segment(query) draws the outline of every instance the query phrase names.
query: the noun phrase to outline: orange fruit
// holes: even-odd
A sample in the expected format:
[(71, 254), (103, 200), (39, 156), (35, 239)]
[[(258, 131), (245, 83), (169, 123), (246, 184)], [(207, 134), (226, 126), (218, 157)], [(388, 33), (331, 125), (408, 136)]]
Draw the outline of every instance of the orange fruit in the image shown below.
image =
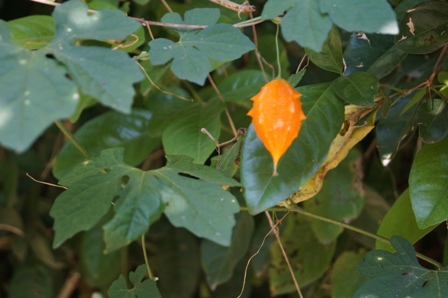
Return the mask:
[(302, 121), (306, 118), (303, 112), (300, 100), (301, 94), (294, 89), (285, 79), (276, 79), (264, 85), (258, 94), (252, 97), (253, 105), (252, 109), (247, 114), (252, 117), (252, 121), (256, 133), (272, 156), (274, 167), (273, 175), (278, 175), (277, 170), (277, 166), (279, 161), (299, 133)]

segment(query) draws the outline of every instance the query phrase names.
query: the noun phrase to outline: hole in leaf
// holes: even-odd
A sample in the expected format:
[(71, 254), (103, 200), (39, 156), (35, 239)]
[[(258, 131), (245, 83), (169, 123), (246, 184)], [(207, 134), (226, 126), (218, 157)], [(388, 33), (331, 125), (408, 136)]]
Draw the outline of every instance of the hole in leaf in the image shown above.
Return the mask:
[(46, 55), (45, 53), (45, 57), (49, 59), (55, 59), (55, 56), (52, 54), (51, 53), (47, 53)]
[(179, 172), (178, 175), (185, 177), (190, 178), (197, 180), (198, 180), (200, 179), (196, 177), (188, 174), (187, 173), (183, 173)]
[(124, 189), (128, 183), (130, 179), (131, 178), (127, 175), (125, 175), (121, 177), (121, 188)]

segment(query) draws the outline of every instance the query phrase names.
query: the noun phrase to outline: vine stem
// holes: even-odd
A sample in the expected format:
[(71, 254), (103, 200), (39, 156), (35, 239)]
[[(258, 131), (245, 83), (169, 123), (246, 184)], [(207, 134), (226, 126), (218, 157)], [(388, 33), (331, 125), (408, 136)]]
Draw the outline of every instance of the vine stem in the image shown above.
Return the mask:
[(280, 53), (278, 40), (279, 38), (279, 30), (280, 26), (278, 23), (277, 26), (275, 38), (276, 54), (278, 70), (278, 73), (276, 78), (279, 79), (281, 78), (281, 70)]
[[(339, 226), (346, 229), (369, 237), (389, 245), (391, 246), (390, 239), (374, 234), (348, 224), (344, 223), (324, 217), (308, 212), (304, 210), (299, 207), (294, 205), (295, 206), (290, 206), (286, 208), (280, 207), (276, 207), (270, 208), (267, 210), (272, 211), (284, 212), (287, 211), (296, 212), (311, 218), (329, 223), (335, 225)], [(444, 265), (422, 254), (416, 252), (416, 256), (420, 259), (425, 261), (433, 265), (439, 269)]]
[(282, 244), (280, 236), (278, 230), (275, 226), (273, 221), (268, 211), (265, 211), (265, 214), (268, 220), (272, 230), (276, 238), (285, 261), (290, 272), (291, 277), (295, 286), (297, 292), (300, 298), (304, 298), (302, 294), (293, 270), (288, 257), (286, 253)]
[(74, 136), (61, 121), (57, 120), (59, 121), (55, 121), (56, 126), (60, 129), (63, 134), (70, 140), (81, 153), (85, 158), (90, 158), (90, 156), (89, 154), (75, 138)]
[[(209, 27), (206, 25), (190, 25), (182, 24), (168, 23), (153, 21), (151, 21), (141, 18), (132, 17), (128, 16), (130, 18), (134, 20), (143, 24), (148, 25), (167, 27), (175, 28), (194, 29), (203, 29)], [(247, 27), (264, 22), (265, 20), (260, 17), (257, 17), (243, 22), (237, 23), (232, 26), (239, 28)], [(44, 0), (29, 0), (29, 1), (38, 3), (55, 7), (61, 5), (61, 3), (51, 2)], [(96, 13), (98, 11), (89, 9), (88, 12), (92, 13)]]
[(148, 276), (151, 280), (156, 280), (156, 279), (153, 275), (150, 268), (148, 259), (146, 250), (145, 241), (145, 237), (143, 233), (141, 236), (141, 238), (143, 254), (147, 270)]

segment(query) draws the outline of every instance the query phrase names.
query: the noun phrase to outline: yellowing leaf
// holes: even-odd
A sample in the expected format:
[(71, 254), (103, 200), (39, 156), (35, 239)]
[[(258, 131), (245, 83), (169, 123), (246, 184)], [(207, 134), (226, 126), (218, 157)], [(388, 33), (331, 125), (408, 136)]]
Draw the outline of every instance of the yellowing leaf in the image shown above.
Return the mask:
[[(321, 190), (326, 173), (337, 166), (347, 155), (351, 148), (352, 148), (368, 134), (374, 127), (374, 123), (375, 117), (370, 117), (367, 123), (361, 126), (356, 126), (355, 124), (368, 113), (372, 111), (375, 107), (371, 108), (364, 108), (353, 105), (349, 105), (345, 107), (345, 120), (340, 132), (333, 141), (326, 159), (316, 174), (297, 192), (293, 194), (290, 198), (295, 204), (309, 199), (316, 195)], [(289, 204), (289, 201), (285, 201), (280, 204), (281, 205)]]
[(247, 115), (252, 116), (255, 132), (271, 155), (273, 159), (274, 167), (274, 175), (277, 175), (277, 165), (280, 159), (298, 135), (302, 122), (305, 118), (301, 105), (300, 98), (301, 94), (294, 89), (286, 80), (280, 79), (276, 79), (263, 86), (260, 92), (251, 98), (254, 101), (253, 106)]

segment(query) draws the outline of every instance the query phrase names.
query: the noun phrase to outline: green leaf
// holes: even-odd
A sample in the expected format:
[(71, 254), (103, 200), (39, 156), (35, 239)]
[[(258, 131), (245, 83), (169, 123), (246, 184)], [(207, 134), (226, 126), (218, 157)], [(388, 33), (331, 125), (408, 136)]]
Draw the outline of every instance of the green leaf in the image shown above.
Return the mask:
[(41, 298), (54, 297), (55, 294), (53, 288), (53, 280), (52, 271), (47, 267), (33, 260), (28, 260), (15, 268), (13, 277), (10, 283), (9, 292), (10, 297), (19, 298), (27, 298), (32, 297)]
[(96, 288), (101, 287), (108, 286), (119, 276), (121, 268), (121, 252), (118, 250), (105, 255), (104, 251), (105, 247), (103, 230), (102, 229), (102, 224), (110, 218), (106, 217), (94, 227), (88, 231), (82, 234), (80, 244), (79, 256), (81, 272), (84, 280), (91, 286)]
[(378, 90), (378, 86), (379, 82), (377, 78), (372, 74), (367, 72), (356, 72), (347, 76), (343, 76), (337, 79), (335, 84), (334, 89), (337, 95), (342, 99), (351, 104), (367, 107), (374, 107), (374, 98)]
[(176, 114), (169, 125), (165, 130), (162, 137), (165, 152), (169, 155), (184, 155), (192, 157), (195, 163), (202, 164), (208, 159), (211, 153), (215, 150), (216, 144), (209, 136), (200, 130), (204, 127), (215, 139), (219, 139), (221, 122), (219, 116), (224, 108), (222, 104), (219, 100), (213, 100), (207, 103), (196, 103)]
[[(135, 109), (129, 114), (124, 114), (114, 111), (110, 111), (98, 116), (87, 122), (76, 131), (74, 135), (79, 144), (92, 156), (97, 156), (103, 150), (108, 148), (121, 147), (125, 149), (124, 161), (130, 165), (136, 165), (142, 162), (154, 149), (159, 144), (159, 140), (150, 136), (152, 113), (141, 109)], [(86, 159), (73, 144), (72, 142), (67, 141), (59, 152), (56, 159), (53, 169), (53, 174), (59, 179), (69, 172), (79, 163)]]
[(426, 88), (422, 88), (416, 92), (415, 93), (411, 100), (409, 101), (403, 109), (400, 115), (400, 116), (410, 109), (411, 108), (416, 104), (426, 95), (427, 91), (427, 89)]
[(358, 272), (372, 279), (369, 280), (360, 287), (353, 297), (411, 297), (416, 298), (439, 297), (444, 297), (448, 290), (448, 286), (446, 282), (448, 279), (448, 270), (444, 268), (437, 270), (429, 270), (423, 267), (418, 263), (413, 245), (400, 236), (394, 236), (391, 240), (392, 245), (396, 249), (397, 253), (393, 253), (381, 250), (376, 250), (369, 252), (358, 266)]
[(224, 247), (209, 241), (205, 240), (201, 243), (201, 259), (207, 282), (211, 289), (215, 290), (217, 286), (226, 282), (231, 278), (237, 264), (246, 254), (250, 243), (254, 228), (254, 222), (252, 216), (242, 211), (237, 218), (237, 221), (232, 234), (232, 239), (230, 247)]
[(125, 278), (121, 274), (118, 279), (114, 281), (108, 291), (109, 298), (144, 298), (148, 297), (155, 298), (161, 298), (160, 292), (157, 288), (156, 281), (152, 280), (143, 280), (147, 272), (145, 265), (139, 265), (135, 271), (129, 273), (129, 279), (133, 286), (130, 290), (128, 287)]
[(423, 3), (406, 12), (407, 13), (400, 22), (400, 34), (397, 38), (397, 44), (400, 49), (406, 52), (416, 54), (424, 54), (433, 52), (444, 45), (448, 40), (448, 35), (444, 34), (448, 28), (448, 3), (441, 1), (432, 1)]
[[(358, 217), (361, 212), (363, 205), (363, 192), (360, 174), (354, 171), (361, 162), (361, 156), (359, 152), (355, 150), (351, 150), (346, 158), (333, 170), (329, 171), (325, 178), (321, 191), (311, 199), (304, 202), (304, 209), (310, 212), (321, 216), (339, 221), (349, 222)], [(320, 242), (325, 245), (329, 244), (336, 239), (343, 231), (342, 227), (320, 221), (311, 219), (311, 226), (313, 231)]]
[(385, 0), (365, 0), (361, 1), (353, 0), (320, 0), (320, 8), (323, 13), (328, 13), (332, 21), (341, 28), (348, 31), (361, 31), (369, 33), (391, 34), (394, 35), (399, 33), (398, 24), (395, 18), (395, 14), (389, 3)]
[(222, 96), (226, 102), (235, 102), (250, 106), (250, 102), (248, 99), (257, 94), (260, 90), (262, 86), (266, 84), (266, 79), (262, 72), (258, 70), (243, 70), (226, 77), (223, 81), (218, 84), (218, 88), (220, 91)]
[(143, 75), (137, 65), (126, 53), (96, 46), (76, 46), (77, 41), (85, 39), (101, 40), (116, 39), (123, 39), (128, 35), (139, 29), (140, 24), (117, 10), (104, 10), (88, 16), (87, 6), (79, 0), (66, 2), (55, 8), (53, 15), (56, 25), (56, 32), (55, 37), (49, 45), (49, 49), (59, 61), (66, 65), (72, 78), (84, 93), (94, 97), (103, 104), (125, 113), (129, 113), (135, 92), (132, 85), (143, 79)]
[[(290, 213), (281, 225), (285, 228), (281, 236), (284, 249), (288, 257), (298, 283), (300, 287), (305, 287), (323, 275), (329, 267), (336, 248), (335, 241), (329, 245), (322, 245), (316, 238), (308, 226), (308, 222), (304, 220), (302, 215), (295, 213)], [(286, 293), (296, 292), (296, 289), (291, 278), (290, 272), (287, 266), (282, 253), (277, 243), (271, 244), (272, 264), (269, 270), (269, 274), (271, 294), (274, 296)]]
[(33, 15), (9, 21), (7, 24), (11, 32), (11, 41), (16, 44), (20, 46), (24, 47), (28, 49), (37, 49), (41, 48), (45, 46), (53, 39), (55, 32), (55, 23), (52, 17), (48, 16), (38, 15)]
[[(381, 224), (378, 230), (377, 234), (386, 238), (390, 238), (395, 235), (400, 236), (404, 238), (411, 243), (414, 244), (424, 236), (434, 229), (437, 225), (434, 225), (424, 229), (420, 229), (417, 224), (415, 216), (413, 211), (409, 194), (409, 189), (406, 189), (395, 202), (382, 220)], [(376, 249), (380, 249), (389, 251), (393, 251), (391, 246), (380, 241), (376, 241)]]
[(407, 96), (399, 100), (390, 110), (386, 118), (382, 119), (379, 122), (376, 127), (377, 143), (377, 148), (379, 152), (381, 161), (384, 166), (387, 166), (394, 157), (402, 140), (409, 134), (415, 121), (413, 116), (415, 108), (414, 109), (410, 109), (401, 115), (401, 112), (406, 105), (412, 98), (413, 94), (412, 93)]
[(228, 24), (215, 24), (219, 17), (219, 10), (215, 9), (201, 9), (197, 8), (185, 13), (185, 21), (183, 21), (178, 13), (170, 13), (162, 18), (163, 22), (192, 25), (207, 25), (206, 29), (198, 30), (177, 30), (180, 36), (180, 40), (176, 43), (170, 40), (162, 38), (158, 38), (149, 42), (150, 50), (149, 54), (153, 65), (162, 65), (173, 59), (171, 69), (178, 78), (185, 79), (198, 84), (203, 85), (208, 74), (212, 69), (210, 59), (217, 61), (224, 62), (234, 60), (240, 57), (245, 53), (254, 49), (254, 44), (236, 28)]
[(268, 1), (267, 1), (263, 8), (263, 10), (261, 14), (261, 18), (265, 20), (269, 20), (281, 15), (299, 2), (298, 0), (270, 0)]
[(417, 120), (419, 127), (419, 133), (422, 140), (426, 143), (433, 143), (437, 142), (446, 137), (448, 133), (448, 109), (446, 101), (442, 99), (438, 98), (434, 98), (426, 101), (419, 109), (417, 113)]
[(317, 1), (313, 0), (305, 0), (301, 1), (297, 1), (296, 5), (286, 13), (282, 20), (281, 25), (283, 35), (286, 41), (295, 41), (303, 47), (308, 48), (317, 52), (321, 50), (323, 45), (332, 26), (332, 23), (328, 15), (321, 12)]
[(192, 297), (196, 290), (197, 285), (202, 272), (200, 264), (199, 247), (198, 239), (193, 235), (184, 229), (174, 228), (166, 219), (156, 222), (150, 231), (148, 243), (158, 249), (151, 254), (154, 261), (155, 269), (151, 263), (151, 269), (155, 270), (159, 279), (157, 283), (163, 298), (188, 298)]
[(344, 104), (336, 95), (333, 90), (333, 83), (326, 83), (300, 87), (298, 90), (302, 95), (301, 99), (307, 119), (303, 121), (299, 135), (279, 162), (278, 170), (279, 176), (272, 176), (273, 163), (272, 158), (259, 139), (251, 125), (248, 130), (242, 152), (241, 163), (241, 174), (245, 199), (251, 213), (258, 213), (281, 202), (307, 182), (318, 169), (325, 159), (331, 144), (341, 127), (344, 119)]
[(361, 32), (352, 33), (352, 36), (344, 54), (344, 58), (346, 65), (345, 76), (356, 72), (367, 71), (375, 75), (379, 79), (383, 78), (394, 70), (406, 57), (407, 53), (399, 49), (395, 44), (392, 36), (388, 36), (376, 34), (365, 34)]
[(448, 184), (448, 138), (446, 138), (434, 144), (430, 144), (423, 147), (417, 155), (411, 169), (409, 180), (410, 197), (418, 226), (422, 229), (426, 228), (444, 221), (448, 218), (448, 194), (447, 190)]
[(100, 156), (83, 162), (75, 166), (73, 170), (59, 181), (59, 184), (69, 186), (68, 190), (59, 195), (52, 207), (50, 214), (55, 220), (54, 228), (56, 232), (53, 246), (57, 247), (64, 241), (80, 231), (91, 229), (110, 209), (114, 201), (115, 216), (104, 227), (105, 233), (106, 251), (111, 251), (129, 243), (147, 231), (150, 224), (159, 218), (164, 207), (157, 189), (161, 187), (159, 180), (150, 172), (144, 172), (123, 163), (123, 148), (116, 148), (102, 151)]
[(344, 66), (343, 64), (341, 40), (338, 28), (335, 26), (333, 26), (329, 33), (327, 38), (324, 43), (320, 52), (313, 51), (312, 49), (305, 48), (305, 52), (311, 61), (313, 63), (317, 66), (328, 71), (334, 72), (340, 74), (342, 74)]
[(169, 220), (176, 226), (185, 227), (200, 237), (205, 237), (223, 245), (229, 245), (234, 221), (233, 214), (239, 210), (237, 202), (230, 193), (222, 189), (221, 185), (238, 186), (237, 182), (218, 170), (208, 167), (191, 163), (191, 159), (184, 157), (166, 157), (170, 161), (164, 168), (145, 172), (127, 165), (123, 161), (123, 148), (115, 148), (102, 151), (100, 156), (79, 164), (68, 174), (63, 177), (60, 184), (70, 187), (58, 197), (51, 210), (50, 214), (55, 220), (54, 228), (56, 232), (54, 243), (54, 248), (78, 232), (92, 228), (110, 209), (113, 202), (115, 215), (104, 226), (106, 251), (110, 252), (129, 243), (147, 231), (150, 225), (159, 218), (164, 209)]
[(3, 93), (0, 99), (0, 143), (4, 146), (19, 152), (25, 151), (33, 142), (53, 121), (69, 117), (75, 111), (79, 95), (73, 82), (65, 77), (66, 70), (52, 59), (47, 58), (44, 50), (30, 51), (13, 44), (9, 40), (9, 31), (5, 22), (0, 21), (0, 65), (0, 89), (9, 91)]
[(240, 159), (240, 154), (245, 137), (243, 135), (238, 138), (236, 143), (232, 145), (232, 147), (217, 158), (216, 168), (224, 172), (227, 176), (232, 177), (235, 175), (239, 168), (237, 164), (239, 157)]
[(331, 274), (331, 290), (332, 298), (342, 298), (353, 297), (354, 294), (359, 286), (366, 281), (366, 278), (359, 274), (356, 270), (356, 265), (361, 262), (365, 253), (364, 251), (355, 252), (345, 251), (340, 255), (334, 263), (333, 268)]
[[(228, 177), (220, 171), (209, 167), (191, 163), (191, 159), (170, 157), (166, 167), (155, 171), (155, 176), (164, 184), (157, 189), (161, 194), (162, 200), (166, 205), (165, 210), (165, 214), (174, 226), (186, 228), (199, 237), (203, 237), (224, 246), (229, 246), (233, 227), (235, 223), (234, 214), (239, 211), (239, 205), (235, 198), (221, 187), (222, 185), (233, 186), (239, 186), (239, 183)], [(192, 176), (193, 178), (188, 178), (184, 176)]]
[(300, 82), (304, 75), (306, 71), (306, 69), (302, 69), (302, 70), (296, 73), (291, 75), (288, 79), (288, 83), (294, 87), (298, 85), (299, 81)]
[(396, 5), (395, 9), (397, 20), (402, 20), (406, 14), (408, 10), (412, 9), (413, 8), (419, 4), (424, 2), (428, 2), (432, 0), (398, 0), (401, 2), (397, 5)]

